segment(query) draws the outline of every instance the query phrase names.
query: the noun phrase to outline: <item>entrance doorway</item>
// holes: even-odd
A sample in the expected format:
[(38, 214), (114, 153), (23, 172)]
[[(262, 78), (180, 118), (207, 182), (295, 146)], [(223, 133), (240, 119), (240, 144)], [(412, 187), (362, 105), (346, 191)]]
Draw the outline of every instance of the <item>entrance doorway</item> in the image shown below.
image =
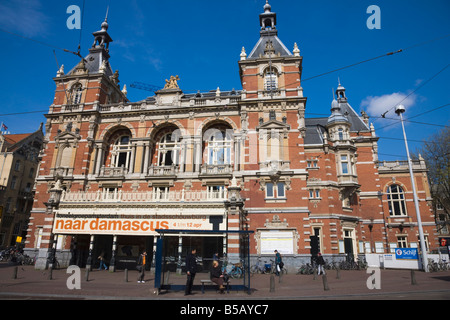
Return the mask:
[[(127, 269), (131, 270), (136, 268), (137, 259), (142, 252), (146, 250), (149, 261), (146, 265), (146, 269), (150, 270), (152, 259), (154, 237), (122, 236), (117, 236), (115, 262), (115, 268), (119, 270)], [(99, 264), (98, 256), (103, 255), (107, 266), (109, 267), (113, 256), (112, 252), (114, 235), (95, 235), (93, 249), (91, 253), (92, 263), (92, 268), (98, 268)], [(72, 256), (70, 264), (76, 265), (82, 268), (85, 268), (89, 255), (90, 235), (75, 235), (72, 241)]]
[(354, 262), (354, 239), (353, 237), (354, 229), (344, 229), (344, 251), (346, 255), (346, 258), (348, 262)]

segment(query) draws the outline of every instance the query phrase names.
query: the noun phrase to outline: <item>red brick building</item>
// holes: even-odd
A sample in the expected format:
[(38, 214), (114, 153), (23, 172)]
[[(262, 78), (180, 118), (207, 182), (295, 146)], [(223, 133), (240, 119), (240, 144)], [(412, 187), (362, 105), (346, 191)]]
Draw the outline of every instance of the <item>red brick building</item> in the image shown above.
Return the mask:
[[(132, 102), (127, 99), (126, 87), (120, 88), (118, 71), (113, 72), (110, 63), (108, 24), (103, 22), (101, 30), (93, 34), (95, 41), (88, 56), (70, 71), (59, 70), (54, 80), (56, 84), (55, 98), (46, 117), (45, 149), (36, 185), (36, 194), (27, 236), (27, 251), (38, 256), (37, 268), (47, 267), (48, 256), (55, 252), (61, 264), (93, 265), (101, 252), (114, 268), (145, 250), (153, 252), (159, 229), (190, 230), (167, 238), (166, 254), (180, 265), (189, 247), (196, 246), (198, 255), (208, 259), (217, 252), (236, 262), (242, 254), (242, 235), (222, 232), (228, 230), (250, 230), (250, 253), (253, 258), (262, 255), (272, 256), (275, 249), (282, 253), (287, 266), (297, 266), (306, 262), (319, 250), (329, 259), (355, 258), (369, 252), (389, 252), (396, 246), (418, 247), (418, 230), (408, 170), (403, 162), (383, 162), (378, 159), (376, 134), (366, 115), (358, 115), (351, 106), (344, 87), (340, 83), (330, 107), (330, 117), (305, 119), (307, 100), (301, 85), (302, 57), (296, 43), (289, 50), (278, 37), (275, 14), (267, 2), (260, 17), (260, 38), (249, 53), (242, 47), (238, 68), (243, 90), (184, 93), (173, 76), (167, 80), (165, 87), (143, 101)], [(434, 218), (428, 203), (430, 199), (425, 164), (420, 160), (414, 167), (424, 231), (428, 248), (437, 247)], [(191, 233), (197, 231), (217, 231), (213, 234)]]

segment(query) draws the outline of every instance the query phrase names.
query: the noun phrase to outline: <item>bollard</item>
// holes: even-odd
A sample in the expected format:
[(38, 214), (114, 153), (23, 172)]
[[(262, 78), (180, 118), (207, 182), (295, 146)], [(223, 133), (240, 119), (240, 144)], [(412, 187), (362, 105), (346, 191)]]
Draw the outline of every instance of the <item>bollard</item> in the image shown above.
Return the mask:
[(415, 271), (413, 270), (411, 270), (411, 284), (413, 285), (417, 285), (416, 279), (415, 276)]
[(271, 274), (270, 279), (270, 292), (275, 292), (275, 279), (273, 274)]
[(316, 280), (317, 278), (317, 269), (315, 268), (313, 272), (313, 280)]
[(282, 279), (283, 271), (281, 270), (279, 274), (279, 283), (282, 283)]
[(336, 279), (340, 279), (340, 270), (338, 267), (336, 270)]
[(52, 274), (53, 269), (51, 266), (49, 269), (48, 276), (48, 278), (46, 279), (51, 280), (53, 279)]
[(125, 269), (124, 281), (127, 282), (128, 282), (128, 269)]
[(18, 271), (18, 266), (15, 266), (13, 270), (13, 275), (12, 279), (17, 279)]
[(89, 268), (86, 268), (85, 279), (85, 281), (89, 281)]
[(328, 285), (327, 278), (326, 274), (323, 274), (322, 278), (323, 282), (324, 291), (326, 291), (330, 290)]
[(167, 271), (165, 275), (164, 284), (168, 285), (169, 283), (170, 275), (170, 271)]

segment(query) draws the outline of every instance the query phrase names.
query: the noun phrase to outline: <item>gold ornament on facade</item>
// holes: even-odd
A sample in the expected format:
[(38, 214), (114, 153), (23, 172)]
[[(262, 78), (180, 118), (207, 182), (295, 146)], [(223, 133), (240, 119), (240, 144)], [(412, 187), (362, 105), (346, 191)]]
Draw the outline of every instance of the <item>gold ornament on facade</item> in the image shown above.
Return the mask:
[(177, 83), (180, 79), (178, 75), (176, 76), (171, 76), (169, 81), (166, 78), (166, 86), (165, 84), (164, 89), (178, 89), (179, 87)]

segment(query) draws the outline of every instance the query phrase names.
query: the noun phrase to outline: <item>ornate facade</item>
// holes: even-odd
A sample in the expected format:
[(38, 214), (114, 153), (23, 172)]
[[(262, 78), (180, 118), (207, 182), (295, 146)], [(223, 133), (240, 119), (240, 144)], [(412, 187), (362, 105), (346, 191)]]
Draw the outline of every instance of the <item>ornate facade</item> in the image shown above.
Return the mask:
[[(61, 68), (54, 79), (57, 87), (54, 101), (47, 115), (44, 156), (36, 185), (36, 196), (27, 236), (27, 251), (38, 256), (37, 268), (46, 267), (55, 252), (63, 264), (93, 265), (97, 256), (103, 252), (114, 269), (143, 250), (153, 252), (159, 229), (189, 230), (168, 238), (167, 254), (180, 263), (190, 246), (196, 246), (198, 255), (208, 259), (216, 252), (237, 261), (243, 250), (239, 234), (219, 233), (228, 230), (251, 230), (250, 256), (272, 255), (275, 248), (283, 254), (288, 265), (293, 266), (307, 261), (320, 250), (326, 256), (339, 259), (361, 255), (367, 252), (388, 252), (397, 245), (417, 246), (417, 227), (408, 171), (401, 163), (380, 162), (377, 155), (378, 139), (366, 116), (357, 114), (349, 104), (345, 89), (340, 83), (328, 118), (305, 118), (306, 101), (301, 84), (303, 59), (296, 43), (291, 52), (278, 37), (275, 14), (267, 2), (260, 17), (260, 38), (249, 55), (243, 47), (238, 65), (243, 90), (183, 93), (178, 75), (166, 80), (165, 87), (143, 101), (129, 102), (126, 87), (120, 88), (118, 71), (113, 72), (109, 62), (109, 45), (112, 41), (106, 20), (99, 31), (94, 33), (94, 43), (88, 56), (66, 74)], [(425, 166), (421, 161), (414, 166), (425, 233), (429, 249), (436, 246), (434, 218), (427, 203), (430, 199)], [(192, 231), (216, 231), (209, 234)]]

